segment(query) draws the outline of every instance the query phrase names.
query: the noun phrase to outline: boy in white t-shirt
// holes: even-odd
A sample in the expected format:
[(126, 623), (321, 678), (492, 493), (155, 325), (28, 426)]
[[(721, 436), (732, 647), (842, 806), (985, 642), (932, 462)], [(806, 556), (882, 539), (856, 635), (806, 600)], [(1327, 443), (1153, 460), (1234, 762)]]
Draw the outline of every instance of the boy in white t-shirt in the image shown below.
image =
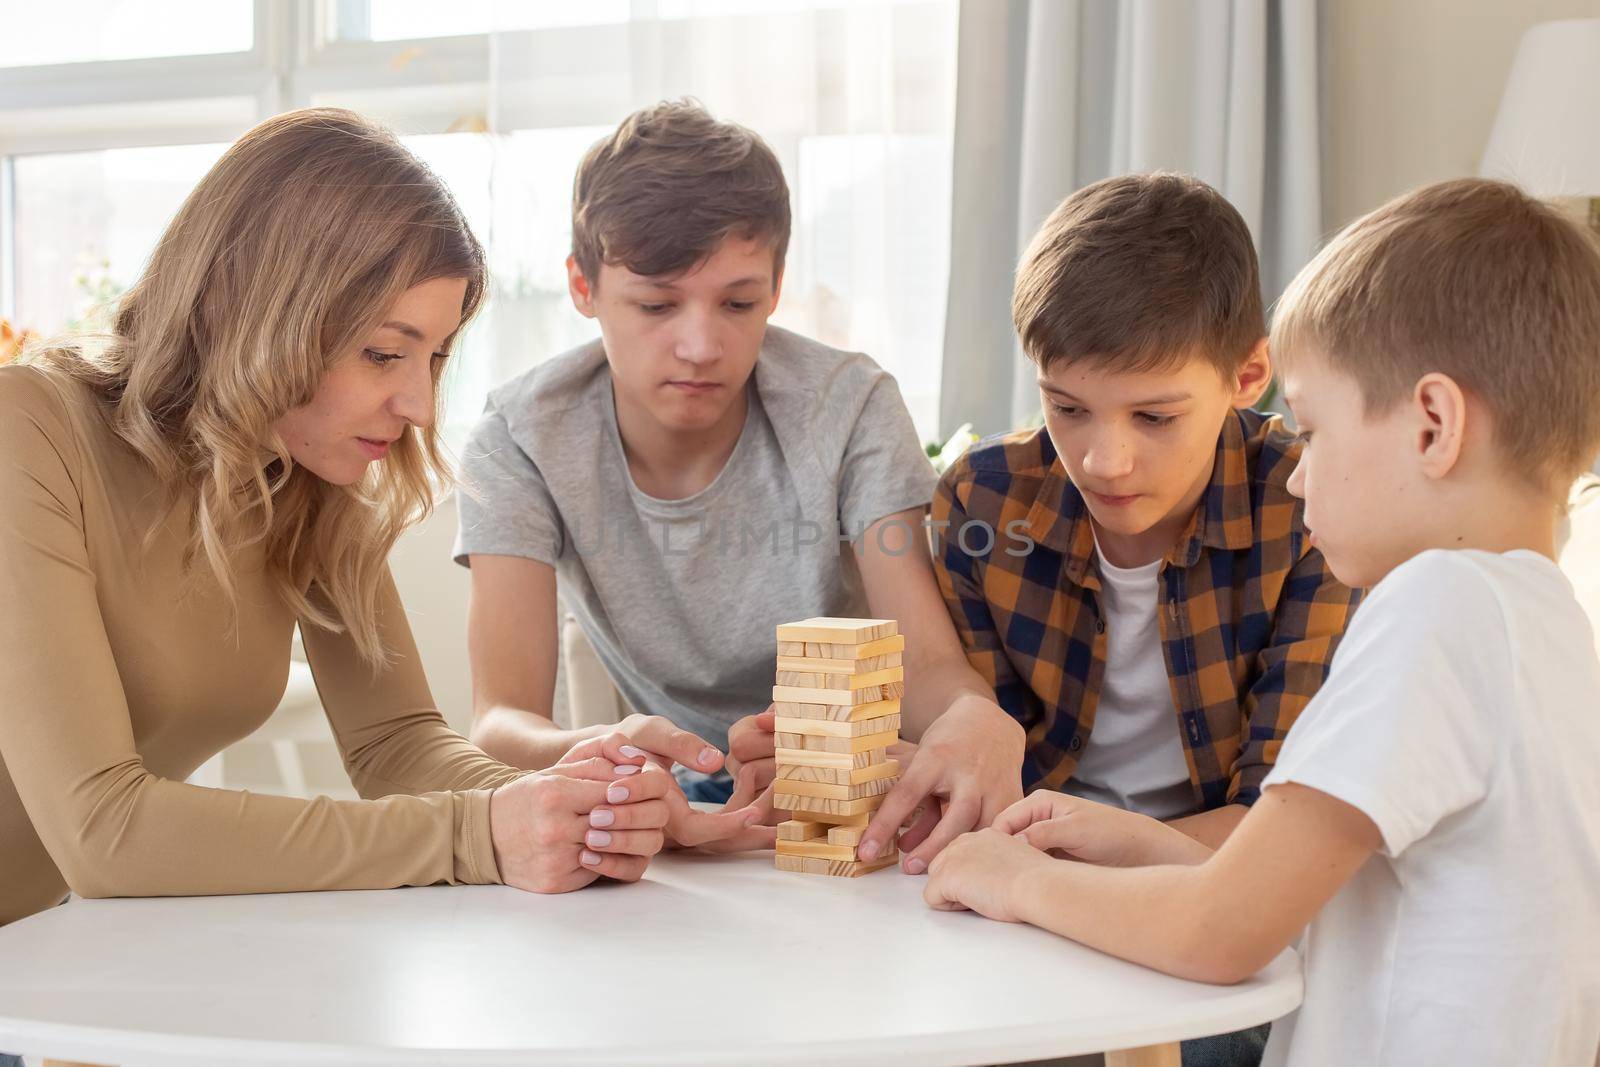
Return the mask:
[(1041, 790), (1002, 814), (990, 829), (962, 836), (932, 864), (927, 902), (1041, 926), (1102, 950), (1189, 979), (1235, 983), (1253, 974), (1299, 937), (1307, 976), (1304, 1006), (1274, 1026), (1266, 1062), (1299, 1064), (1592, 1064), (1600, 1041), (1600, 673), (1591, 626), (1554, 561), (1554, 533), (1568, 484), (1600, 451), (1600, 255), (1590, 240), (1546, 206), (1501, 183), (1463, 179), (1422, 188), (1351, 224), (1289, 286), (1273, 323), (1272, 348), (1307, 445), (1289, 489), (1306, 500), (1306, 521), (1336, 576), (1353, 586), (1374, 586), (1335, 655), (1329, 679), (1293, 727), (1258, 802), (1216, 853), (1157, 820)]

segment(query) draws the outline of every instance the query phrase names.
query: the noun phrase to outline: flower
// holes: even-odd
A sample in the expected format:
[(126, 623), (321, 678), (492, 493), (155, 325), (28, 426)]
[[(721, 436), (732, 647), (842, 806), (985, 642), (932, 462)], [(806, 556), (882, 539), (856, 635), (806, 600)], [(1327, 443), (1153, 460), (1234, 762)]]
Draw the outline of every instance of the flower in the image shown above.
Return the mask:
[(36, 335), (26, 329), (19, 331), (6, 319), (0, 317), (0, 364), (4, 364), (16, 358), (28, 342), (34, 339)]

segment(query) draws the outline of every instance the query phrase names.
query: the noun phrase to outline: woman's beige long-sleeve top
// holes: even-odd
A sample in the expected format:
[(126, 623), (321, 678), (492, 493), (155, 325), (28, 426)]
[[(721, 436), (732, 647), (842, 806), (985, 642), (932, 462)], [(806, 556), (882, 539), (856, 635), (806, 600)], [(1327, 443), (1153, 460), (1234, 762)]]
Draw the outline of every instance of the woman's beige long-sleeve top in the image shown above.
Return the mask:
[(448, 727), (435, 709), (396, 590), (387, 575), (377, 611), (393, 664), (375, 677), (348, 637), (306, 626), (305, 648), (343, 760), (363, 800), (296, 799), (196, 787), (183, 782), (200, 764), (268, 719), (287, 683), (294, 616), (268, 586), (256, 552), (237, 557), (237, 610), (233, 611), (204, 564), (181, 566), (189, 514), (170, 514), (152, 542), (146, 536), (165, 509), (166, 496), (143, 461), (112, 433), (93, 394), (58, 372), (16, 366), (0, 368), (0, 925), (61, 901), (68, 888), (84, 896), (190, 895), (498, 882), (488, 819), (490, 789), (522, 774), (489, 758)]

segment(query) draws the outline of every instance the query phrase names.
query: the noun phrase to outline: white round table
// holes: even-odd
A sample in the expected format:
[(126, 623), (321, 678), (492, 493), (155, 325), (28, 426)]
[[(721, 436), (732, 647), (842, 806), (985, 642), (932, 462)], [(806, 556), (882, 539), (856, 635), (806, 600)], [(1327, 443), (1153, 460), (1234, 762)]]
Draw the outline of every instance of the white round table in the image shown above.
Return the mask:
[(735, 856), (663, 855), (637, 885), (601, 884), (563, 896), (541, 896), (499, 887), (439, 887), (371, 892), (75, 901), (0, 929), (0, 1050), (131, 1067), (166, 1065), (630, 1063), (994, 1063), (1143, 1046), (1240, 1029), (1283, 1016), (1300, 1004), (1302, 983), (1297, 957), (1288, 950), (1251, 981), (1223, 988), (1179, 980), (1097, 953), (1037, 929), (927, 909), (920, 896), (926, 880), (889, 869), (856, 880), (778, 872), (768, 851)]

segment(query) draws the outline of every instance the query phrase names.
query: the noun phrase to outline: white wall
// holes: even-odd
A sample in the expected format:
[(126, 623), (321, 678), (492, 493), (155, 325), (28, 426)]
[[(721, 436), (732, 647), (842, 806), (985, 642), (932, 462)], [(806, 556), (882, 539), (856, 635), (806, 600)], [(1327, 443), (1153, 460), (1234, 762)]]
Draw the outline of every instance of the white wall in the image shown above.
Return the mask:
[(1600, 17), (1600, 0), (1322, 0), (1322, 44), (1324, 51), (1324, 225), (1329, 233), (1394, 196), (1422, 183), (1476, 173), (1520, 37), (1534, 23), (1563, 18)]

